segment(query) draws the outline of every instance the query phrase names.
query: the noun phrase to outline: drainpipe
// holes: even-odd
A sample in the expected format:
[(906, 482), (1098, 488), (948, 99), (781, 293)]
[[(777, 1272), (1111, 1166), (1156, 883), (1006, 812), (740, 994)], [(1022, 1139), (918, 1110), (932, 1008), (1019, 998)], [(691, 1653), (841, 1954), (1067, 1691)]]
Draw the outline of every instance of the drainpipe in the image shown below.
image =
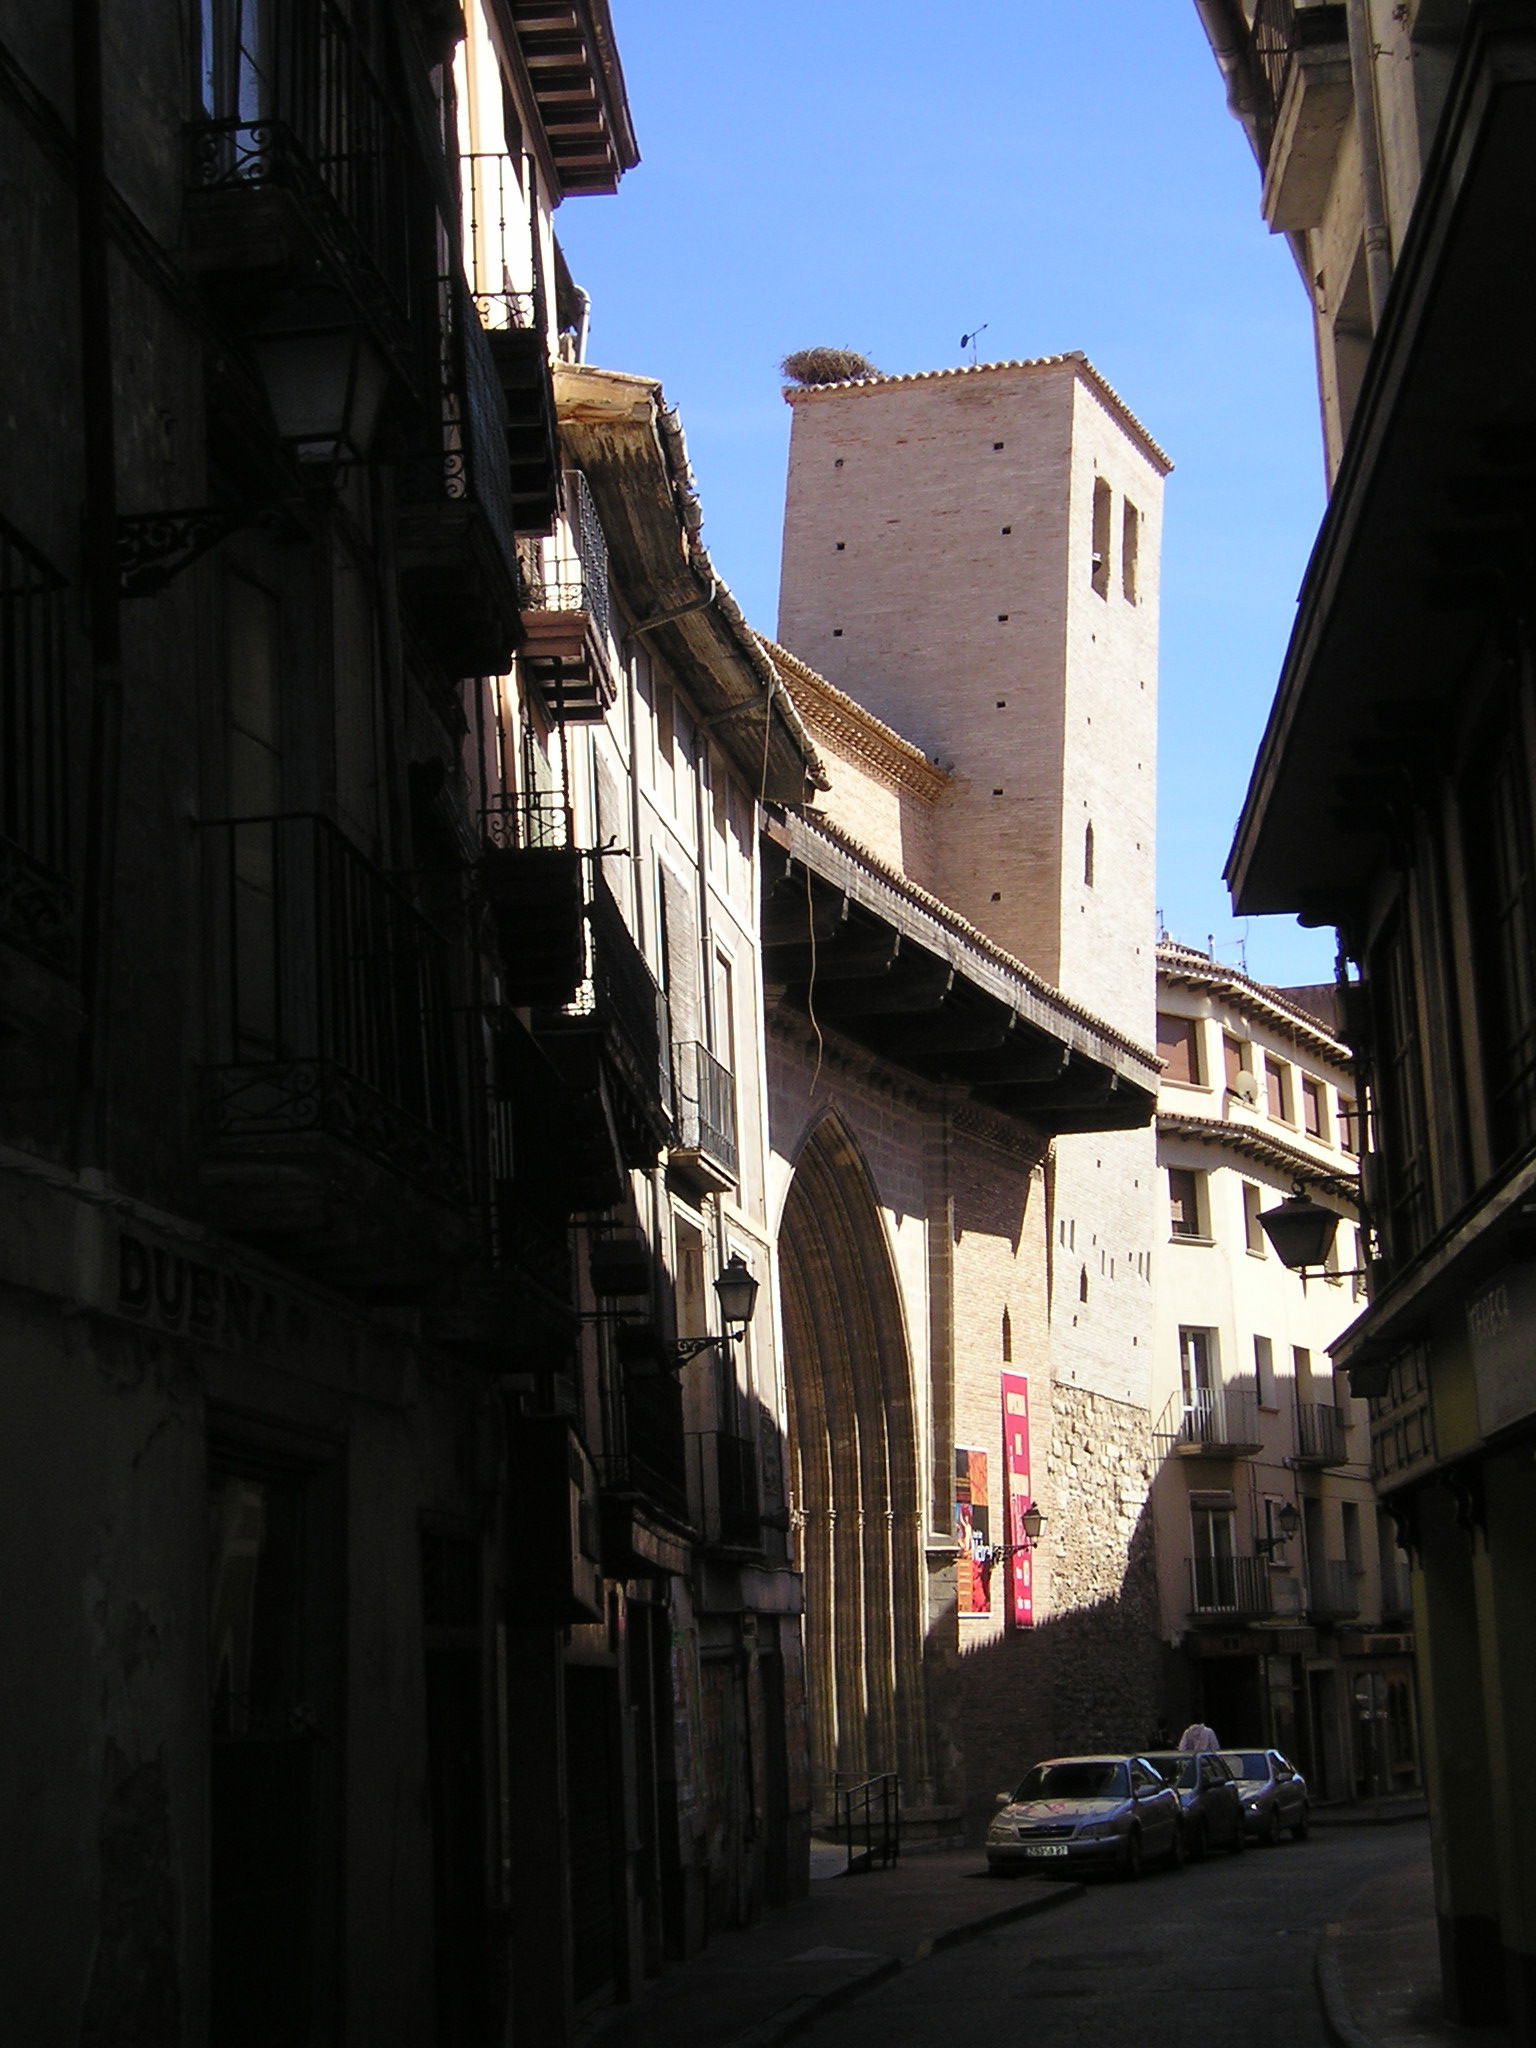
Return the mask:
[(1368, 294), (1373, 335), (1378, 331), (1392, 275), (1392, 257), (1386, 208), (1374, 76), (1375, 46), (1369, 13), (1369, 0), (1346, 0), (1353, 100), (1360, 153), (1364, 248)]
[(106, 1165), (106, 1071), (109, 1009), (104, 993), (112, 925), (112, 881), (117, 825), (121, 727), (121, 645), (116, 540), (117, 498), (107, 187), (104, 150), (101, 0), (73, 0), (73, 35), (81, 446), (85, 512), (82, 554), (92, 672), (81, 875), (79, 944), (83, 1022), (77, 1057), (72, 1151), (77, 1170), (100, 1172)]
[(1195, 5), (1226, 85), (1229, 110), (1240, 120), (1262, 169), (1263, 153), (1257, 97), (1254, 86), (1251, 30), (1229, 0), (1195, 0)]

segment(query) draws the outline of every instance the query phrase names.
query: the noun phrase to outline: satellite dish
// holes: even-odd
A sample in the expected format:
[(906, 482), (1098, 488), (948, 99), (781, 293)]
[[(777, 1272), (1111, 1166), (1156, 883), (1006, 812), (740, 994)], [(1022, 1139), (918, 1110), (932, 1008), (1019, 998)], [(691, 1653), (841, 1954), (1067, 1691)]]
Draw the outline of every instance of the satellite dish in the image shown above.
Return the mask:
[(1258, 1093), (1256, 1077), (1248, 1070), (1239, 1070), (1231, 1084), (1231, 1092), (1250, 1105), (1256, 1102)]

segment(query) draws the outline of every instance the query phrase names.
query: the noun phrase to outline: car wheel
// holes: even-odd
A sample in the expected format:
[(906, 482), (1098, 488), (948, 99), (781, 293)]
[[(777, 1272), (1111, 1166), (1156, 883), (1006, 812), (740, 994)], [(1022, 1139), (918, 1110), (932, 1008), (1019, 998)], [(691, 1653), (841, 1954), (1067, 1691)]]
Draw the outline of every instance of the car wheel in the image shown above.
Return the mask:
[(1293, 1840), (1299, 1842), (1308, 1838), (1310, 1823), (1308, 1806), (1303, 1804), (1298, 1817), (1291, 1830)]
[(1271, 1807), (1264, 1815), (1258, 1838), (1263, 1846), (1272, 1849), (1279, 1845), (1281, 1830), (1278, 1812)]
[(1141, 1834), (1139, 1828), (1134, 1828), (1127, 1834), (1121, 1869), (1125, 1879), (1134, 1880), (1140, 1877), (1143, 1871), (1143, 1852)]

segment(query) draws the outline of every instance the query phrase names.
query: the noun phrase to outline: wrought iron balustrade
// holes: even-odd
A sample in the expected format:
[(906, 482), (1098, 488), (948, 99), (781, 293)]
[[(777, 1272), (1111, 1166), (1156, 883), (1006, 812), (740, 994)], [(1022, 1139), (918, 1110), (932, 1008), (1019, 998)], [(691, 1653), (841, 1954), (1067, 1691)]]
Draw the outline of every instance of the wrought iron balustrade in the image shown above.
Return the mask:
[(315, 1132), (338, 1138), (382, 1164), (455, 1201), (467, 1193), (447, 945), (397, 885), (370, 862), (332, 822), (315, 814), (214, 821), (204, 825), (210, 894), (211, 1054), (204, 1076), (208, 1138), (215, 1146)]
[(1155, 1435), (1161, 1449), (1185, 1455), (1248, 1455), (1262, 1447), (1256, 1395), (1230, 1387), (1199, 1388), (1186, 1395), (1175, 1396), (1164, 1411)]
[(450, 275), (438, 280), (436, 341), (437, 365), (432, 408), (421, 443), (399, 466), (401, 500), (414, 504), (439, 502), (478, 505), (491, 528), (515, 602), (519, 569), (506, 440), (505, 403), (486, 335), (468, 289), (460, 276)]
[(1282, 101), (1295, 53), (1300, 49), (1347, 42), (1347, 10), (1338, 0), (1257, 0), (1252, 27), (1253, 47), (1268, 100), (1268, 125), (1272, 125)]
[(74, 895), (68, 878), (71, 866), (68, 759), (66, 580), (9, 524), (0, 519), (0, 935), (55, 968), (68, 969), (74, 954)]
[(604, 1484), (611, 1491), (634, 1497), (684, 1525), (688, 1522), (687, 1462), (681, 1387), (671, 1372), (646, 1375), (627, 1375), (607, 1408), (608, 1442), (602, 1464)]
[(1329, 1467), (1349, 1463), (1343, 1411), (1334, 1404), (1302, 1401), (1297, 1403), (1297, 1462), (1310, 1466)]
[(601, 1025), (614, 1046), (629, 1083), (670, 1127), (672, 1093), (665, 999), (600, 872), (593, 879), (587, 913), (590, 953), (590, 978), (565, 1014), (572, 1020), (590, 1018)]
[(1261, 1557), (1229, 1556), (1206, 1556), (1189, 1559), (1191, 1587), (1192, 1613), (1197, 1616), (1218, 1615), (1240, 1618), (1262, 1618), (1274, 1612), (1274, 1601), (1268, 1561)]
[[(500, 152), (472, 152), (460, 156), (460, 170), (465, 252), (471, 291), (481, 320), (489, 331), (544, 329), (545, 321), (534, 213), (512, 158)], [(526, 286), (513, 284), (514, 275), (528, 277)]]
[(564, 850), (573, 844), (573, 820), (567, 798), (562, 791), (529, 790), (495, 792), (481, 815), (486, 838), (494, 847), (528, 851)]
[(409, 320), (411, 309), (411, 255), (420, 171), (407, 124), (345, 11), (335, 0), (230, 0), (228, 7), (204, 11), (213, 45), (203, 51), (204, 93), (210, 117), (188, 126), (188, 178), (194, 193), (282, 187), (294, 193), (352, 285), (391, 328)]
[(1361, 1611), (1359, 1576), (1348, 1560), (1324, 1559), (1312, 1566), (1309, 1604), (1312, 1613), (1321, 1618), (1347, 1618), (1355, 1616)]
[(674, 1047), (674, 1092), (677, 1149), (698, 1153), (734, 1180), (739, 1170), (734, 1076), (701, 1042), (684, 1040)]
[(530, 609), (569, 613), (584, 612), (601, 635), (610, 630), (609, 566), (607, 545), (589, 485), (580, 471), (569, 470), (564, 473), (564, 532), (525, 560), (526, 601)]

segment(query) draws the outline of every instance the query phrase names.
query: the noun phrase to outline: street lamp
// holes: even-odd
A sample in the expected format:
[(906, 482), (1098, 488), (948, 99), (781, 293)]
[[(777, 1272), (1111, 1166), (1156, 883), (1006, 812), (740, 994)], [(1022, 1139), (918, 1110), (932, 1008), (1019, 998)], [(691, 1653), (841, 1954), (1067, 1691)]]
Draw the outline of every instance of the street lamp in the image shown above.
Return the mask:
[(742, 1340), (753, 1315), (760, 1284), (739, 1253), (734, 1253), (712, 1283), (720, 1305), (721, 1319), (725, 1326), (723, 1335), (695, 1337), (668, 1340), (663, 1344), (662, 1355), (669, 1364), (678, 1366), (726, 1342)]
[(1276, 1549), (1288, 1544), (1296, 1535), (1300, 1527), (1301, 1516), (1293, 1502), (1287, 1500), (1279, 1509), (1275, 1519), (1275, 1534), (1254, 1538), (1254, 1550), (1270, 1557)]
[(1363, 1267), (1342, 1272), (1327, 1268), (1325, 1262), (1331, 1251), (1340, 1219), (1339, 1214), (1311, 1199), (1300, 1180), (1293, 1183), (1293, 1192), (1275, 1208), (1260, 1212), (1257, 1219), (1285, 1268), (1305, 1277), (1310, 1270), (1322, 1271), (1330, 1278), (1358, 1278), (1364, 1275)]
[(301, 464), (335, 466), (360, 463), (367, 459), (388, 382), (388, 372), (347, 302), (333, 291), (317, 287), (291, 295), (254, 330), (249, 341), (280, 437)]
[[(281, 441), (311, 475), (367, 460), (388, 383), (388, 371), (347, 302), (333, 291), (315, 286), (289, 295), (249, 334), (249, 346)], [(236, 531), (257, 525), (280, 529), (292, 522), (290, 510), (276, 503), (241, 503), (122, 515), (116, 522), (119, 593), (126, 598), (154, 595), (195, 560)]]
[(1021, 1542), (980, 1548), (976, 1553), (976, 1562), (988, 1566), (1007, 1561), (1017, 1555), (1032, 1553), (1042, 1533), (1047, 1519), (1032, 1499), (1019, 1518), (1023, 1538)]

